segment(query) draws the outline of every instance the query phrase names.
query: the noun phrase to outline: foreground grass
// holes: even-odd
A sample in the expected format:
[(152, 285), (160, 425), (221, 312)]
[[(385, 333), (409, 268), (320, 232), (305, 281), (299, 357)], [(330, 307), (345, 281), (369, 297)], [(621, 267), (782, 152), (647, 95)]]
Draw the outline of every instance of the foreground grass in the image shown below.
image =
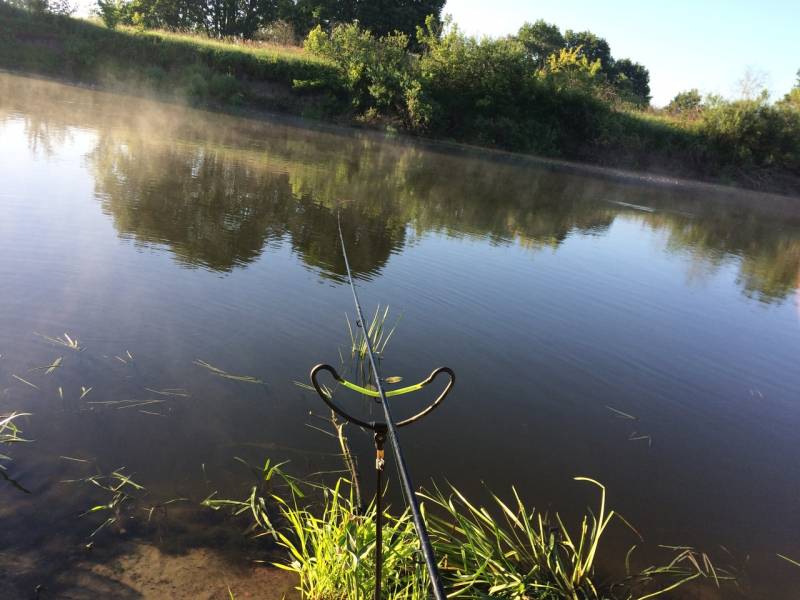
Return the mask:
[[(695, 580), (706, 580), (714, 587), (734, 578), (727, 570), (715, 568), (708, 556), (689, 547), (668, 548), (670, 555), (665, 564), (631, 572), (630, 564), (635, 545), (624, 559), (628, 576), (611, 580), (598, 574), (596, 566), (600, 555), (600, 543), (613, 520), (626, 521), (607, 508), (605, 487), (591, 479), (577, 476), (576, 481), (592, 485), (599, 493), (598, 508), (582, 518), (578, 529), (569, 528), (558, 514), (548, 515), (527, 507), (514, 490), (511, 504), (492, 494), (489, 508), (477, 505), (453, 486), (421, 493), (423, 511), (442, 577), (450, 596), (469, 599), (612, 600), (644, 600), (662, 595)], [(375, 584), (375, 504), (360, 507), (350, 482), (340, 478), (332, 487), (314, 485), (317, 502), (309, 502), (298, 483), (268, 461), (261, 473), (261, 480), (243, 500), (222, 500), (213, 495), (202, 504), (216, 510), (230, 508), (236, 516), (246, 516), (248, 533), (272, 537), (287, 554), (273, 564), (297, 575), (302, 596), (312, 600), (334, 600), (371, 597)], [(382, 586), (386, 599), (428, 599), (429, 581), (419, 550), (419, 544), (408, 509), (398, 514), (384, 513)]]

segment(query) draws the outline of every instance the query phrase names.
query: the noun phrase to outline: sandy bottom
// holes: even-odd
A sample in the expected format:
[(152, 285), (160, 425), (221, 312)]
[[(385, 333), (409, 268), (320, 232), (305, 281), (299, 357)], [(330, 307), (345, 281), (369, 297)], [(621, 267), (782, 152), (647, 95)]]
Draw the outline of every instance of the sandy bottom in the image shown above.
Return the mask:
[[(25, 571), (30, 573), (29, 581), (34, 582), (36, 564), (23, 558), (0, 554), (0, 599), (19, 600), (30, 599), (44, 600), (55, 598), (71, 600), (105, 599), (156, 599), (229, 600), (229, 590), (236, 599), (295, 600), (300, 596), (294, 589), (297, 580), (289, 573), (268, 566), (235, 564), (214, 551), (206, 548), (191, 549), (182, 554), (167, 554), (152, 545), (130, 541), (114, 559), (103, 562), (95, 561), (90, 554), (85, 560), (76, 563), (70, 571), (60, 574), (56, 580), (38, 588), (34, 584), (21, 589), (18, 576)], [(18, 575), (11, 580), (7, 576), (11, 569)]]

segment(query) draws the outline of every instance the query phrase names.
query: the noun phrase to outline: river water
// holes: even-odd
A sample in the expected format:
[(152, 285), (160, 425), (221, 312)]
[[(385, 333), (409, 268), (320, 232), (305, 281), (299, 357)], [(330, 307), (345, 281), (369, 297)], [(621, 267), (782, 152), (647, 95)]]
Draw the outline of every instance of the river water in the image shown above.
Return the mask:
[[(703, 597), (796, 598), (800, 595), (800, 570), (775, 555), (800, 558), (800, 299), (800, 201), (718, 188), (654, 184), (579, 172), (503, 154), (407, 141), (286, 121), (236, 118), (9, 75), (0, 75), (0, 412), (32, 413), (19, 422), (31, 443), (4, 447), (6, 473), (31, 494), (0, 481), (0, 580), (8, 597), (24, 597), (43, 584), (42, 597), (82, 597), (78, 589), (112, 584), (103, 562), (121, 559), (133, 538), (177, 555), (201, 549), (206, 561), (221, 551), (236, 556), (238, 534), (196, 506), (214, 489), (229, 495), (249, 490), (249, 471), (237, 461), (292, 460), (286, 468), (299, 476), (340, 468), (335, 441), (309, 425), (325, 427), (320, 399), (297, 385), (319, 361), (336, 365), (350, 353), (346, 316), (354, 317), (337, 235), (337, 210), (366, 312), (389, 304), (389, 325), (400, 319), (381, 361), (386, 375), (403, 376), (403, 385), (422, 379), (437, 365), (451, 366), (459, 380), (442, 407), (401, 435), (416, 483), (450, 482), (485, 502), (487, 487), (506, 497), (512, 484), (529, 503), (572, 519), (597, 502), (597, 490), (572, 478), (587, 475), (606, 484), (609, 503), (637, 528), (648, 546), (690, 544), (737, 572), (741, 584)], [(62, 482), (122, 468), (146, 488), (151, 504), (182, 497), (163, 526), (111, 526), (89, 538), (103, 517), (77, 515), (102, 499), (90, 485)], [(602, 564), (613, 572), (637, 537), (621, 524), (609, 530)], [(349, 434), (370, 488), (371, 438), (354, 428)], [(394, 411), (405, 416), (436, 394), (428, 389), (418, 398), (398, 397)], [(262, 382), (224, 378), (196, 361)], [(111, 595), (138, 598), (133, 581)], [(349, 399), (355, 410), (376, 411)]]

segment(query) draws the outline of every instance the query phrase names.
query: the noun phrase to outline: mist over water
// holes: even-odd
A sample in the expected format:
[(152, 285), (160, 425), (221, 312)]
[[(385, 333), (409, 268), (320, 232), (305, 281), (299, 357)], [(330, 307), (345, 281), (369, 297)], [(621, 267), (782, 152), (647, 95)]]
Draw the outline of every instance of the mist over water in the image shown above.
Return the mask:
[[(441, 364), (455, 369), (459, 383), (444, 405), (423, 422), (401, 432), (416, 482), (447, 480), (479, 497), (485, 484), (503, 495), (513, 484), (531, 504), (574, 516), (596, 501), (572, 476), (592, 476), (607, 485), (610, 504), (634, 524), (650, 544), (693, 544), (726, 562), (746, 562), (745, 597), (790, 598), (800, 593), (800, 575), (774, 553), (800, 557), (800, 466), (798, 462), (800, 210), (784, 199), (709, 188), (657, 187), (559, 171), (522, 159), (291, 123), (241, 119), (0, 74), (0, 412), (29, 411), (24, 433), (36, 442), (11, 448), (8, 472), (33, 493), (25, 496), (2, 484), (0, 544), (29, 565), (8, 570), (11, 585), (28, 585), (39, 572), (58, 590), (92, 527), (76, 517), (92, 498), (58, 481), (85, 476), (90, 468), (58, 457), (79, 457), (105, 471), (124, 466), (157, 498), (186, 497), (198, 501), (217, 489), (233, 494), (249, 487), (247, 471), (232, 458), (289, 460), (296, 475), (340, 468), (335, 442), (308, 427), (310, 411), (325, 414), (319, 399), (296, 385), (316, 362), (337, 363), (348, 342), (345, 313), (353, 313), (335, 226), (338, 209), (365, 309), (388, 303), (401, 320), (386, 352), (383, 371), (413, 383)], [(187, 507), (181, 509), (187, 524), (159, 535), (180, 548), (230, 546), (202, 535), (213, 526)], [(353, 430), (350, 435), (370, 484), (371, 438)], [(264, 381), (257, 385), (216, 377), (195, 360)], [(609, 556), (637, 541), (621, 527), (609, 539)], [(79, 339), (84, 351), (74, 352), (47, 341), (66, 332)], [(142, 412), (102, 401), (163, 399)], [(60, 356), (65, 364), (49, 376), (32, 370)], [(426, 398), (398, 401), (396, 412), (410, 415)], [(185, 389), (187, 396), (153, 396), (163, 389)], [(111, 551), (117, 533), (98, 543)], [(625, 420), (608, 407), (636, 417)]]

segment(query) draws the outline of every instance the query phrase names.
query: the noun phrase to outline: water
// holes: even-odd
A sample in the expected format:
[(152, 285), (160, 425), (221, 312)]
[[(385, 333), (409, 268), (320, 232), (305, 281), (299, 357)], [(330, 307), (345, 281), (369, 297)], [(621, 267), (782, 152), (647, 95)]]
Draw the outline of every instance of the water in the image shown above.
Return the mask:
[[(443, 363), (453, 368), (459, 379), (451, 398), (425, 421), (401, 432), (416, 482), (446, 479), (480, 498), (484, 484), (503, 493), (514, 483), (529, 503), (573, 516), (596, 502), (596, 493), (571, 477), (588, 474), (607, 485), (610, 503), (638, 528), (649, 544), (692, 544), (741, 569), (744, 597), (789, 599), (800, 594), (800, 571), (774, 555), (800, 556), (800, 466), (798, 462), (800, 211), (791, 200), (719, 189), (655, 186), (591, 176), (504, 155), (387, 140), (375, 135), (223, 116), (0, 74), (0, 408), (34, 413), (22, 423), (33, 443), (11, 447), (7, 472), (32, 494), (1, 486), (0, 579), (11, 598), (45, 585), (52, 597), (80, 597), (79, 589), (113, 589), (118, 598), (132, 592), (102, 566), (127, 554), (131, 538), (150, 541), (171, 557), (191, 554), (203, 566), (223, 552), (233, 574), (240, 559), (236, 531), (192, 507), (212, 491), (240, 493), (249, 486), (248, 470), (235, 460), (289, 459), (296, 475), (339, 468), (334, 441), (310, 427), (324, 411), (319, 399), (296, 385), (318, 361), (336, 364), (348, 341), (345, 314), (353, 312), (337, 238), (336, 213), (339, 209), (362, 301), (369, 311), (386, 302), (401, 320), (383, 361), (385, 372), (412, 383)], [(184, 496), (157, 530), (143, 525), (97, 534), (93, 554), (79, 550), (102, 518), (76, 516), (99, 499), (85, 486), (58, 482), (124, 466), (146, 488), (153, 503)], [(636, 537), (619, 525), (608, 536), (603, 561), (613, 570)], [(233, 373), (260, 378), (263, 386), (220, 378), (194, 363), (198, 358)], [(369, 435), (349, 433), (366, 475), (372, 458)], [(47, 341), (66, 332), (81, 341), (81, 353)], [(163, 401), (129, 409), (103, 402), (131, 399)], [(406, 415), (425, 401), (403, 398), (394, 410)], [(61, 356), (64, 364), (49, 375), (36, 369)], [(166, 388), (186, 389), (186, 397), (154, 393)], [(609, 407), (636, 417), (623, 419)]]

